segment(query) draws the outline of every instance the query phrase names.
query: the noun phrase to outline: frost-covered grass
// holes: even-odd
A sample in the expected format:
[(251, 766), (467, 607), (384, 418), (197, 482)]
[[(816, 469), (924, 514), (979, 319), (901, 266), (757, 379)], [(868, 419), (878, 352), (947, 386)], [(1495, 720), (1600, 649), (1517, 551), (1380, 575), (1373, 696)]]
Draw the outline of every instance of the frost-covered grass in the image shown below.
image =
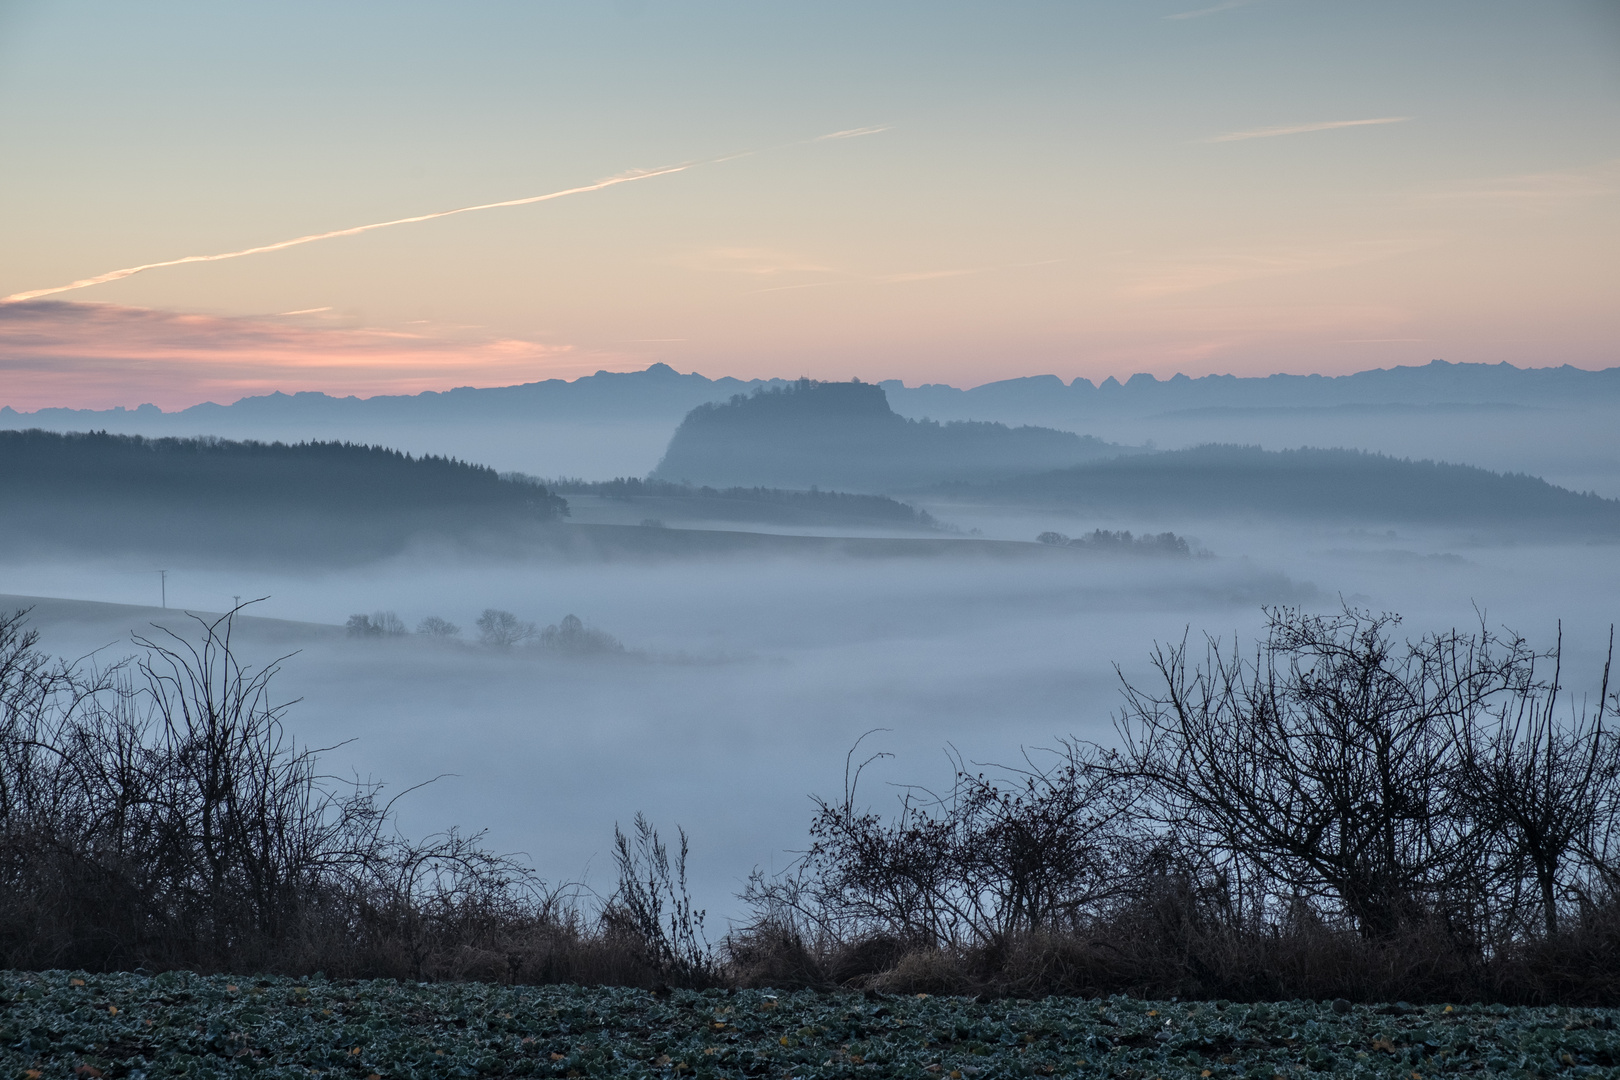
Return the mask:
[(1620, 1076), (1620, 1010), (1482, 1006), (1351, 1006), (1298, 1002), (1274, 1004), (1158, 1003), (1124, 999), (979, 1000), (948, 997), (678, 990), (661, 996), (631, 989), (231, 977), (56, 972), (0, 974), (0, 1077), (33, 1080), (54, 1077), (264, 1076), (382, 1078), (478, 1076), (915, 1077), (1110, 1076), (1130, 1080), (1328, 1075), (1422, 1078), (1437, 1075)]

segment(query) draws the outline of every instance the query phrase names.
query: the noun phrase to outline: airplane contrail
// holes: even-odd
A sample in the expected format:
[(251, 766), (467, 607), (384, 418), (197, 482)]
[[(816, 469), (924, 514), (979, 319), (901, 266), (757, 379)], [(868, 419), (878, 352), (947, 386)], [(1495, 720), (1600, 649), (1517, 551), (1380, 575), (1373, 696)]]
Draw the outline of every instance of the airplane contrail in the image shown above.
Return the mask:
[(119, 280), (150, 270), (192, 263), (219, 261), (275, 251), (318, 241), (354, 235), (388, 227), (421, 222), (470, 212), (538, 203), (577, 194), (593, 192), (617, 185), (677, 173), (705, 164), (714, 164), (747, 155), (740, 154), (703, 162), (693, 162), (651, 170), (637, 170), (612, 176), (594, 183), (540, 195), (463, 207), (315, 234), (225, 253), (189, 256), (120, 269), (60, 286), (17, 293), (1, 298), (0, 303), (15, 303)]

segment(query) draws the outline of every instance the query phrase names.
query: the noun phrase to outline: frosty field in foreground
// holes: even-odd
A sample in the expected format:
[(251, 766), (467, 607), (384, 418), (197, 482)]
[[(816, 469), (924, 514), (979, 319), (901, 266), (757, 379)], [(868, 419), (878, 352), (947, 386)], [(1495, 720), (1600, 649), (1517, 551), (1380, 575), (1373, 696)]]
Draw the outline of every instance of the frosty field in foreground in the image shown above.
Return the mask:
[(0, 1076), (29, 1080), (57, 1077), (333, 1076), (369, 1080), (422, 1077), (929, 1077), (1108, 1076), (1129, 1080), (1325, 1076), (1620, 1076), (1620, 1010), (1390, 1005), (1159, 1003), (1125, 999), (979, 1000), (949, 997), (677, 990), (661, 996), (633, 989), (272, 979), (228, 976), (93, 974), (55, 971), (0, 974)]

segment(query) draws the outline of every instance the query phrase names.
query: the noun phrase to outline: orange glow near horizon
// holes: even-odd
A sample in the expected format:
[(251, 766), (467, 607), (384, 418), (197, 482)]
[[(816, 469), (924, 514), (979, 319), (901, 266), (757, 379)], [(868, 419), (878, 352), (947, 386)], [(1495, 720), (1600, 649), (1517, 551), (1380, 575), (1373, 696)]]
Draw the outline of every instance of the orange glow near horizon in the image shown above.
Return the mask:
[(369, 395), (515, 383), (664, 364), (716, 378), (820, 377), (970, 385), (1049, 372), (1063, 379), (1346, 372), (1445, 361), (1600, 368), (1620, 364), (1620, 7), (1577, 0), (1478, 11), (1464, 0), (1346, 5), (1130, 3), (736, 5), (619, 3), (498, 4), (482, 15), (407, 3), (382, 20), (366, 5), (185, 6), (157, 0), (144, 5), (0, 4), (0, 143), (17, 167), (0, 170), (0, 310), (0, 403), (16, 408), (161, 404), (168, 408), (277, 390)]
[[(153, 404), (170, 412), (208, 401), (223, 404), (267, 393), (313, 391), (335, 396), (407, 395), (467, 386), (496, 387), (553, 379), (571, 380), (602, 370), (635, 372), (658, 360), (711, 377), (764, 378), (900, 378), (909, 385), (933, 381), (967, 387), (995, 379), (950, 378), (936, 359), (927, 370), (948, 377), (920, 377), (859, 364), (846, 371), (813, 370), (811, 365), (757, 363), (724, 367), (684, 364), (666, 351), (682, 342), (630, 342), (618, 351), (469, 335), (464, 328), (423, 327), (402, 331), (355, 326), (312, 325), (326, 310), (249, 318), (188, 314), (97, 303), (37, 301), (0, 307), (0, 405), (25, 413), (47, 408), (102, 409)], [(1241, 317), (1225, 336), (1157, 347), (1151, 355), (1132, 355), (1132, 327), (1119, 328), (1120, 340), (1097, 339), (1096, 351), (1111, 358), (1105, 364), (1079, 372), (1052, 365), (996, 375), (1000, 378), (1056, 373), (1067, 382), (1079, 377), (1098, 383), (1111, 376), (1122, 381), (1141, 371), (1159, 377), (1235, 373), (1218, 361), (1242, 340)], [(1383, 364), (1355, 363), (1367, 348), (1412, 349), (1416, 338), (1339, 341), (1345, 361), (1322, 373), (1321, 366), (1238, 371), (1245, 376), (1279, 372), (1346, 374)], [(1316, 337), (1337, 318), (1349, 325), (1364, 325), (1376, 312), (1324, 313), (1293, 327), (1275, 312), (1279, 330)], [(1420, 365), (1428, 358), (1400, 361)]]

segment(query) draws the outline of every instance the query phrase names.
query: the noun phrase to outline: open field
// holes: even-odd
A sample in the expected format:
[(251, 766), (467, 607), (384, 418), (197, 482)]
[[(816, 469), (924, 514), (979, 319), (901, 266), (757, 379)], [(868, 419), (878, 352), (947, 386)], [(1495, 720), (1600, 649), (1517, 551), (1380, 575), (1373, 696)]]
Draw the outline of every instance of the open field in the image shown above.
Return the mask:
[(1611, 1076), (1620, 1074), (1620, 1013), (1615, 1010), (1484, 1006), (1352, 1006), (1297, 1002), (1277, 1004), (1159, 1003), (1123, 999), (981, 1000), (949, 997), (677, 990), (661, 996), (630, 989), (274, 979), (165, 973), (157, 976), (54, 972), (0, 974), (0, 1063), (7, 1077), (327, 1076), (365, 1078), (482, 1076), (747, 1077), (938, 1077), (1087, 1076), (1188, 1078), (1342, 1076)]

